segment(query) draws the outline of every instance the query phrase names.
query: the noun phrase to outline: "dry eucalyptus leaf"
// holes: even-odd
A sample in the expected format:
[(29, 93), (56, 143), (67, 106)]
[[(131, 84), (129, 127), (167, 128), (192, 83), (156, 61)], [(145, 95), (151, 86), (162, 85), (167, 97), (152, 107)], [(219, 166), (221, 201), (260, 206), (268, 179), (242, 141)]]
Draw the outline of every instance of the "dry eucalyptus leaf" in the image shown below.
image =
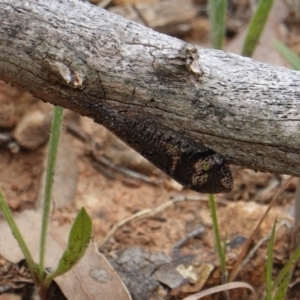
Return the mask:
[[(21, 232), (34, 259), (37, 261), (39, 253), (39, 240), (41, 219), (40, 215), (33, 211), (28, 210), (21, 213), (23, 214), (15, 215), (14, 217), (20, 231)], [(5, 219), (1, 219), (0, 224), (0, 254), (8, 261), (12, 263), (17, 263), (25, 258), (24, 257), (20, 249), (16, 240), (13, 236), (11, 231)]]
[(95, 300), (99, 299), (112, 300), (120, 299), (125, 300), (130, 300), (131, 297), (125, 286), (117, 274), (106, 259), (105, 256), (98, 252), (93, 242), (91, 242), (84, 256), (76, 266), (67, 273), (54, 279), (66, 297), (73, 300), (89, 300), (93, 299)]

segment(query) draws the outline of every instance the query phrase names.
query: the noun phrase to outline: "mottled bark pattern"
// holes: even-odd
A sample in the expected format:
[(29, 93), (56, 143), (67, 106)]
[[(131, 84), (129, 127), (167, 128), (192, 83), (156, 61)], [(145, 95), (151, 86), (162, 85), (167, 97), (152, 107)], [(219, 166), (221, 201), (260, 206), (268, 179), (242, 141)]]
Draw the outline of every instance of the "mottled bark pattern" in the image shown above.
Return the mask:
[[(194, 141), (188, 138), (182, 133), (176, 133), (166, 128), (161, 124), (156, 124), (150, 120), (146, 120), (137, 116), (135, 120), (131, 122), (125, 119), (119, 117), (113, 120), (113, 124), (114, 132), (130, 146), (167, 174), (183, 185), (196, 191), (204, 193), (222, 193), (231, 191), (233, 185), (233, 181), (230, 169), (224, 162), (223, 158), (212, 150), (206, 147), (199, 141)], [(105, 124), (105, 119), (96, 119), (97, 122)]]
[(76, 0), (0, 0), (0, 79), (23, 88), (42, 100), (71, 109), (102, 124), (178, 181), (199, 191), (217, 192), (230, 190), (232, 182), (227, 164), (231, 163), (258, 170), (300, 176), (300, 76), (298, 72), (257, 62), (247, 58), (225, 52), (197, 47), (171, 37), (164, 35), (84, 2)]

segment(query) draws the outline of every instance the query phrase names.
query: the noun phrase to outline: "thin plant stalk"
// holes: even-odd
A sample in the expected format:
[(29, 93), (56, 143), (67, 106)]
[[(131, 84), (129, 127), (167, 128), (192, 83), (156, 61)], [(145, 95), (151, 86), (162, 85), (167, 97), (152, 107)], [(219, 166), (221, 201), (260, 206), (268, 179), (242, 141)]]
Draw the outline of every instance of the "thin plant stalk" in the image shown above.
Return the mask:
[(276, 278), (272, 286), (272, 290), (274, 291), (280, 284), (289, 273), (292, 268), (294, 263), (298, 262), (298, 261), (300, 258), (300, 246), (294, 253), (285, 265)]
[(225, 257), (225, 253), (222, 246), (220, 237), (218, 223), (217, 219), (216, 208), (213, 194), (209, 194), (209, 204), (211, 216), (212, 217), (213, 227), (214, 237), (218, 255), (220, 263), (220, 267), (222, 275), (222, 283), (225, 283), (227, 278), (227, 274)]
[(41, 232), (40, 245), (40, 259), (39, 263), (40, 277), (44, 278), (45, 259), (46, 245), (47, 233), (49, 221), (49, 214), (51, 205), (52, 191), (54, 175), (57, 154), (61, 128), (63, 116), (63, 108), (59, 106), (54, 107), (52, 122), (50, 138), (49, 144), (48, 157), (46, 177), (45, 191), (43, 207), (43, 212)]
[(299, 71), (300, 69), (300, 60), (299, 56), (295, 53), (289, 48), (279, 41), (275, 39), (274, 44), (276, 48), (285, 59), (286, 59), (293, 69)]
[(13, 235), (17, 241), (20, 248), (24, 256), (27, 263), (29, 269), (36, 282), (38, 283), (41, 281), (39, 277), (37, 266), (34, 261), (26, 244), (21, 233), (20, 232), (14, 219), (10, 209), (7, 204), (3, 197), (3, 196), (0, 190), (0, 209), (1, 209), (8, 224), (13, 234)]
[(252, 232), (245, 243), (244, 244), (240, 253), (236, 261), (233, 266), (230, 274), (229, 279), (230, 282), (234, 280), (237, 275), (239, 271), (243, 261), (248, 251), (253, 240), (255, 235), (257, 234), (262, 223), (265, 219), (270, 210), (276, 202), (278, 198), (278, 197), (287, 187), (290, 183), (293, 177), (289, 177), (284, 183), (276, 193), (269, 204), (266, 210), (260, 219)]
[(293, 247), (295, 248), (299, 247), (300, 243), (300, 237), (299, 233), (300, 225), (300, 178), (298, 178), (296, 191), (295, 196), (294, 217), (295, 215), (294, 220), (295, 218), (294, 225), (293, 240), (294, 244)]
[(226, 16), (227, 0), (209, 0), (209, 16), (211, 27), (211, 41), (213, 48), (218, 49), (223, 49), (224, 40), (226, 24)]
[[(274, 44), (276, 48), (280, 53), (289, 63), (293, 69), (299, 71), (300, 69), (300, 57), (289, 48), (282, 43), (275, 39)], [(298, 180), (295, 198), (295, 205), (294, 209), (295, 213), (295, 220), (293, 238), (294, 245), (293, 246), (294, 248), (298, 248), (300, 244), (300, 236), (298, 232), (299, 232), (300, 226), (300, 180), (298, 177)]]
[(268, 18), (268, 16), (273, 4), (273, 0), (259, 0), (258, 6), (255, 13), (251, 19), (250, 23), (244, 43), (242, 53), (243, 56), (246, 56), (251, 57), (259, 41), (262, 32), (265, 27), (266, 22)]
[(266, 276), (266, 295), (265, 300), (271, 300), (272, 298), (272, 276), (273, 258), (273, 254), (275, 239), (276, 220), (275, 220), (270, 237), (268, 248), (267, 257)]

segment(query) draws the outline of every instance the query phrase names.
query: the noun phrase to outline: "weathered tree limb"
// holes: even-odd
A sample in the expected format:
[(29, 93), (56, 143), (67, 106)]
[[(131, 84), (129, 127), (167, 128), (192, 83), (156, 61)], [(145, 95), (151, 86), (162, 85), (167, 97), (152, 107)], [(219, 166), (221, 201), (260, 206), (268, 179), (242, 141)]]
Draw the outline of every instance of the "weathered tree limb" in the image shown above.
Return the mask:
[[(179, 170), (183, 177), (192, 176), (187, 165), (182, 162), (191, 159), (193, 171), (212, 167), (216, 174), (209, 180), (218, 182), (220, 192), (230, 188), (230, 177), (221, 157), (213, 153), (220, 153), (226, 162), (270, 172), (300, 175), (300, 79), (299, 72), (256, 62), (250, 59), (220, 51), (204, 49), (187, 44), (180, 40), (163, 35), (113, 14), (77, 0), (0, 0), (0, 79), (28, 90), (38, 98), (70, 109), (92, 118), (123, 138), (126, 142), (184, 184), (193, 188), (192, 180), (206, 180), (210, 174), (194, 179), (177, 178)], [(197, 148), (202, 161), (202, 165), (188, 154)], [(199, 191), (212, 191), (205, 183)]]

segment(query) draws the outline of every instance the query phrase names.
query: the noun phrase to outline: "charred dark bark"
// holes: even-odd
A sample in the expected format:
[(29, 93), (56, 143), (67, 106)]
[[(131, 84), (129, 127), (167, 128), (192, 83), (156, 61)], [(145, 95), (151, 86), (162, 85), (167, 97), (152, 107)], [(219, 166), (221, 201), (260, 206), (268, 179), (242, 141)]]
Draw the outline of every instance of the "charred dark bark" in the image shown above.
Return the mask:
[(232, 182), (227, 164), (231, 163), (263, 171), (300, 176), (300, 73), (286, 69), (256, 62), (250, 59), (220, 51), (203, 49), (164, 35), (78, 0), (23, 0), (0, 0), (0, 79), (23, 88), (45, 101), (60, 105), (92, 118), (109, 129), (163, 170), (185, 185), (202, 192), (222, 192), (230, 190)]

